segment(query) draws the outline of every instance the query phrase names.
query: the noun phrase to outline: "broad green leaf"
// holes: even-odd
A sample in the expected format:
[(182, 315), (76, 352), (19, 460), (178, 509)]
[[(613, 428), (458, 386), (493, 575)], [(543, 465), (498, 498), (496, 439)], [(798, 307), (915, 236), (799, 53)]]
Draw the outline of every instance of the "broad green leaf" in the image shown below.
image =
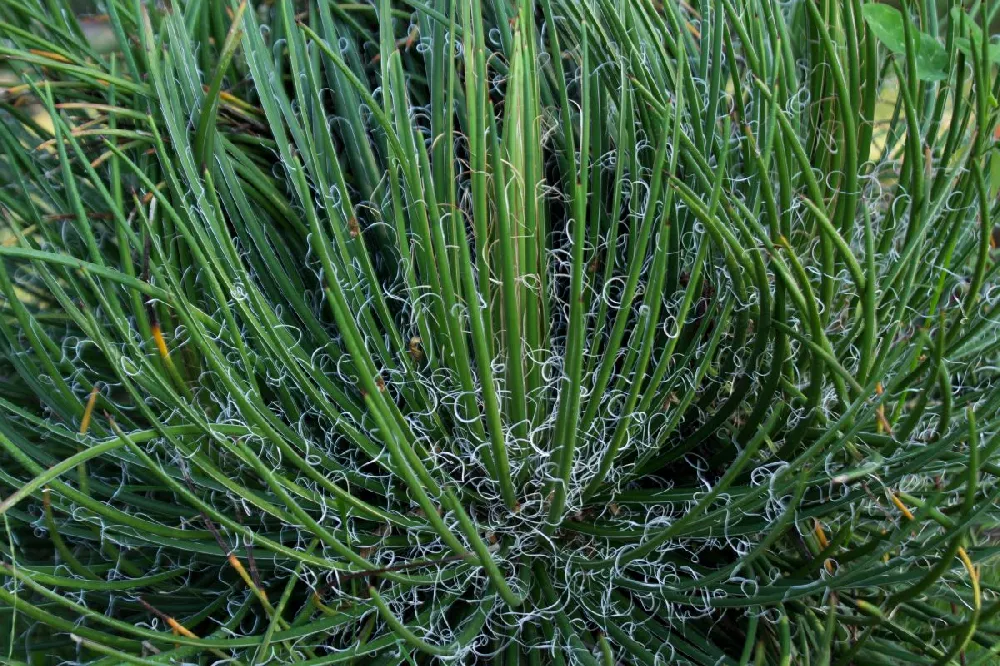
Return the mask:
[[(1000, 44), (991, 44), (988, 48), (989, 58), (992, 63), (1000, 64)], [(967, 55), (971, 55), (971, 46), (969, 38), (957, 38), (955, 42), (958, 49), (965, 53)]]
[[(899, 55), (905, 55), (904, 18), (900, 11), (890, 6), (878, 4), (870, 4), (863, 7), (862, 11), (865, 19), (878, 39), (893, 53)], [(926, 81), (942, 80), (947, 78), (948, 66), (948, 56), (942, 44), (935, 38), (923, 32), (914, 31), (916, 44), (916, 74), (918, 79)]]
[[(956, 39), (956, 44), (957, 48), (967, 55), (971, 55), (971, 43), (970, 38), (975, 39), (978, 44), (982, 37), (982, 30), (971, 16), (965, 13), (967, 32), (967, 35), (964, 30), (962, 36)], [(1000, 44), (990, 44), (988, 48), (989, 58), (991, 62), (1000, 64)], [(960, 25), (963, 12), (960, 7), (953, 7), (950, 13), (952, 21)]]

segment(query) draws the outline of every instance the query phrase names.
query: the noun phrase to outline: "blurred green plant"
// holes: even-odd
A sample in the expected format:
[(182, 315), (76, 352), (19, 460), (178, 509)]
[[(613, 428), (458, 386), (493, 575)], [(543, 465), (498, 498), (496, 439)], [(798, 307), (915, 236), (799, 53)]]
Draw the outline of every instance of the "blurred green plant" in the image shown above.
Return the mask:
[[(0, 517), (0, 652), (9, 663), (186, 664), (494, 662), (500, 664), (991, 664), (1000, 645), (998, 587), (983, 569), (995, 561), (1000, 437), (996, 168), (991, 166), (1000, 82), (985, 31), (995, 3), (937, 13), (930, 1), (891, 11), (858, 0), (542, 1), (247, 2), (108, 0), (106, 17), (120, 48), (95, 52), (65, 0), (0, 0), (0, 57), (17, 76), (0, 97), (0, 211), (11, 238), (0, 247)], [(25, 110), (41, 104), (52, 129)], [(877, 119), (876, 104), (888, 96), (892, 112)]]

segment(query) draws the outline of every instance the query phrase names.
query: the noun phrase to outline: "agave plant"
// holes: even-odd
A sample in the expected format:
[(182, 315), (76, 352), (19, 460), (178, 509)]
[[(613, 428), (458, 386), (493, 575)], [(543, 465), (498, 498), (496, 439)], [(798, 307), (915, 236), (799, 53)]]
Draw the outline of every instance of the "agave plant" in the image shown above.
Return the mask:
[(856, 0), (485, 1), (269, 2), (107, 0), (100, 9), (116, 45), (99, 53), (66, 0), (0, 0), (0, 57), (15, 80), (0, 99), (0, 315), (1, 657), (6, 663), (171, 664), (207, 663), (898, 664), (997, 663), (1000, 606), (989, 570), (999, 509), (998, 264), (992, 241), (1000, 174), (991, 151), (1000, 85), (997, 48), (984, 36), (997, 2), (938, 14), (933, 2), (907, 3), (904, 12)]

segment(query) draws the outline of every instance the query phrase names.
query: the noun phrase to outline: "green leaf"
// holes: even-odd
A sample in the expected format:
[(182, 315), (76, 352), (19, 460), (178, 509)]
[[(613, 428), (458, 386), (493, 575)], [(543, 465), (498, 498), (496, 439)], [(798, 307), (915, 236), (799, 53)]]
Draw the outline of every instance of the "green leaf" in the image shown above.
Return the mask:
[[(865, 19), (878, 39), (893, 53), (899, 55), (905, 54), (904, 19), (901, 11), (886, 5), (872, 4), (863, 6), (862, 11)], [(942, 44), (934, 37), (922, 32), (915, 32), (916, 44), (916, 74), (918, 79), (926, 81), (943, 80), (947, 78), (948, 68), (948, 56)]]
[[(957, 48), (968, 56), (971, 56), (971, 39), (975, 39), (977, 42), (982, 39), (982, 30), (971, 16), (965, 13), (965, 24), (967, 27), (967, 34), (957, 38), (955, 42)], [(990, 44), (988, 48), (990, 62), (1000, 64), (1000, 44)], [(963, 13), (962, 8), (957, 6), (952, 8), (950, 14), (953, 21), (960, 25)]]
[(1000, 152), (994, 151), (991, 157), (991, 165), (990, 172), (991, 176), (990, 189), (990, 196), (995, 199), (1000, 193)]
[[(989, 60), (993, 63), (1000, 64), (1000, 44), (992, 44), (988, 46)], [(971, 44), (969, 38), (957, 38), (955, 42), (957, 48), (967, 55), (971, 55)]]
[(195, 143), (195, 157), (199, 168), (204, 168), (205, 161), (211, 157), (214, 139), (215, 125), (219, 109), (222, 84), (231, 61), (240, 43), (242, 34), (240, 28), (242, 15), (247, 6), (246, 0), (243, 1), (237, 10), (221, 52), (216, 70), (204, 101), (197, 128)]

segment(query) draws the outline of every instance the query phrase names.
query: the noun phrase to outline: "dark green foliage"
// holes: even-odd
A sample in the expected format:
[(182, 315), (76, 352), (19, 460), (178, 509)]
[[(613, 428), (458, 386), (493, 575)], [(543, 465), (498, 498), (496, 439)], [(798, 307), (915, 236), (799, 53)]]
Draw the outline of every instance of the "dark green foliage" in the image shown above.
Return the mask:
[(1000, 641), (995, 561), (1000, 437), (1000, 284), (994, 244), (999, 173), (993, 140), (1000, 86), (993, 46), (982, 37), (998, 3), (938, 8), (928, 0), (895, 14), (858, 0), (620, 0), (269, 2), (107, 0), (106, 19), (118, 50), (92, 50), (66, 0), (0, 0), (0, 60), (14, 81), (0, 98), (0, 661), (40, 664), (490, 663), (507, 664), (992, 664)]

